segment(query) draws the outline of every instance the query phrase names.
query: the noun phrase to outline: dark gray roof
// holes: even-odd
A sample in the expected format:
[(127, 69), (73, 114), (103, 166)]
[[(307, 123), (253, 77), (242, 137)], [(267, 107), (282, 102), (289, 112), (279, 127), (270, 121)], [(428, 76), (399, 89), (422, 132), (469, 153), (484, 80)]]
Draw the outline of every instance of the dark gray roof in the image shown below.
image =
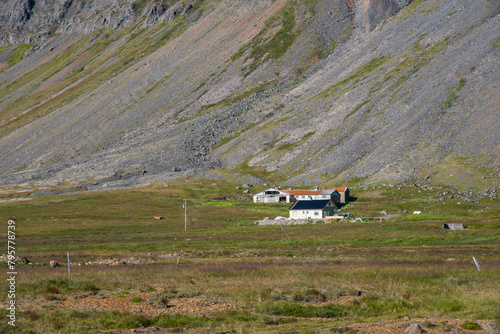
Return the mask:
[(331, 200), (327, 199), (325, 200), (313, 200), (297, 201), (288, 209), (291, 210), (319, 210), (324, 209), (329, 202), (331, 202)]

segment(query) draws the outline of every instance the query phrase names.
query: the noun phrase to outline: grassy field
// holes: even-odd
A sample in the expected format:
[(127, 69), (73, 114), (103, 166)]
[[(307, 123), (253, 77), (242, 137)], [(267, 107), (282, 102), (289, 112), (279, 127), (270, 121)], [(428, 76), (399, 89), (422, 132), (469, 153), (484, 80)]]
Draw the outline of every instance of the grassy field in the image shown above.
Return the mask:
[[(321, 332), (362, 333), (351, 324), (366, 324), (410, 318), (430, 318), (425, 324), (427, 332), (466, 332), (483, 320), (499, 320), (500, 242), (500, 202), (485, 199), (479, 204), (448, 198), (443, 202), (443, 189), (425, 190), (416, 187), (382, 188), (355, 188), (351, 194), (357, 199), (340, 210), (364, 219), (362, 223), (349, 221), (286, 226), (291, 242), (284, 238), (280, 226), (255, 226), (255, 221), (267, 217), (288, 216), (287, 204), (253, 204), (250, 195), (235, 187), (242, 184), (200, 180), (173, 184), (159, 184), (136, 188), (40, 197), (4, 193), (0, 198), (0, 212), (5, 252), (8, 219), (14, 220), (16, 228), (16, 254), (28, 258), (31, 264), (17, 264), (16, 293), (17, 312), (15, 329), (8, 325), (7, 292), (1, 295), (0, 333), (115, 333), (129, 328), (147, 332), (147, 328), (160, 327), (165, 332), (222, 333), (246, 333)], [(464, 223), (467, 230), (459, 231), (443, 230), (442, 223)], [(66, 252), (72, 256), (72, 280), (67, 279)], [(96, 261), (113, 258), (118, 265), (98, 265)], [(184, 230), (184, 198), (187, 202), (187, 231)], [(61, 262), (62, 266), (55, 268), (49, 266), (50, 259)], [(2, 291), (9, 291), (8, 281), (1, 280)], [(482, 272), (476, 269), (472, 256), (480, 261)], [(393, 217), (380, 220), (382, 209)], [(452, 327), (446, 319), (462, 319)], [(250, 189), (253, 194), (264, 188), (259, 186)], [(144, 260), (134, 265), (132, 257)], [(415, 210), (421, 211), (422, 215), (412, 215)], [(7, 273), (8, 269), (4, 263), (2, 270)], [(153, 216), (164, 216), (160, 221)]]

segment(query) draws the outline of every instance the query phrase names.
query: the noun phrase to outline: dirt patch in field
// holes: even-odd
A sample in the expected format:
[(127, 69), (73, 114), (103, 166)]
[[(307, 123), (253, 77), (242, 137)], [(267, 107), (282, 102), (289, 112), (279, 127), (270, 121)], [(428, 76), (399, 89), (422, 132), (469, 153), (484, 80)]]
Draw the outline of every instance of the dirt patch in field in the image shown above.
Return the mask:
[[(208, 299), (201, 296), (191, 297), (187, 298), (171, 299), (165, 305), (161, 305), (151, 296), (144, 294), (131, 296), (122, 297), (112, 296), (87, 296), (63, 301), (57, 306), (66, 309), (71, 309), (85, 311), (91, 310), (102, 311), (117, 311), (136, 314), (142, 314), (150, 318), (163, 314), (174, 314), (178, 313), (195, 316), (209, 316), (215, 313), (228, 310), (235, 308), (215, 299)], [(138, 297), (143, 300), (139, 302), (130, 301), (134, 297)]]
[(483, 328), (480, 330), (467, 330), (460, 327), (468, 320), (456, 319), (446, 319), (420, 318), (410, 319), (408, 316), (397, 320), (384, 321), (372, 323), (360, 324), (352, 324), (345, 326), (350, 329), (351, 329), (353, 333), (363, 332), (372, 334), (405, 333), (405, 331), (412, 324), (417, 323), (427, 334), (442, 333), (465, 333), (490, 334), (499, 333), (500, 327), (492, 320), (485, 320), (473, 321)]

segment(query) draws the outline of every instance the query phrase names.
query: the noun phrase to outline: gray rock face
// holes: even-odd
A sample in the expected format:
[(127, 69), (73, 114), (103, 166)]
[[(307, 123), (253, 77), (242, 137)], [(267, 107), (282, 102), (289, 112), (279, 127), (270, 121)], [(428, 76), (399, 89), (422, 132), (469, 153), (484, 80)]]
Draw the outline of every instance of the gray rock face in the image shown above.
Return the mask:
[(29, 20), (33, 12), (33, 8), (36, 2), (32, 0), (17, 0), (15, 1), (5, 1), (0, 4), (0, 21), (10, 24), (12, 28), (17, 25), (22, 24)]
[(92, 1), (72, 0), (16, 0), (12, 1), (3, 1), (0, 5), (0, 46), (20, 43), (27, 44), (41, 41), (55, 33), (82, 33), (87, 34), (103, 28), (117, 29), (129, 26), (135, 21), (136, 15), (134, 8), (134, 0), (96, 0)]
[(149, 12), (144, 23), (144, 26), (149, 27), (154, 25), (158, 22), (165, 12), (167, 8), (164, 4), (160, 3), (154, 3), (149, 11)]
[(159, 23), (163, 22), (168, 23), (172, 21), (180, 15), (188, 14), (187, 13), (192, 6), (192, 5), (186, 7), (183, 3), (179, 2), (169, 7), (168, 7), (162, 3), (154, 3), (151, 8), (148, 12), (146, 19), (144, 20), (143, 27), (150, 27), (154, 26)]
[[(436, 3), (389, 0), (317, 1), (317, 6), (281, 1), (221, 1), (187, 2), (114, 0), (74, 1), (29, 1), (11, 0), (0, 3), (0, 45), (5, 45), (0, 54), (0, 185), (30, 182), (50, 186), (69, 183), (76, 190), (132, 185), (157, 179), (184, 176), (193, 171), (200, 175), (221, 167), (253, 182), (273, 184), (277, 175), (288, 184), (314, 184), (359, 178), (383, 183), (411, 182), (426, 175), (441, 183), (475, 182), (468, 174), (485, 176), (489, 197), (497, 196), (499, 155), (499, 89), (499, 2), (440, 0)], [(23, 48), (13, 43), (34, 43)], [(459, 195), (472, 201), (472, 194)]]

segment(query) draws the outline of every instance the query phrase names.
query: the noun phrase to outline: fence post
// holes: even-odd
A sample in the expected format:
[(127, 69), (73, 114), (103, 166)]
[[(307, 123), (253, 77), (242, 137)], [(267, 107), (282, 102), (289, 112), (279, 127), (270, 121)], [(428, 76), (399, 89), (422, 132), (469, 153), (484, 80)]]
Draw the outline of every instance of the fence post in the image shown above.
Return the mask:
[(481, 271), (481, 269), (479, 264), (475, 257), (473, 255), (473, 259), (477, 268), (480, 273)]
[(69, 279), (71, 280), (71, 276), (70, 261), (70, 257), (69, 252), (67, 252), (67, 256), (68, 270)]

